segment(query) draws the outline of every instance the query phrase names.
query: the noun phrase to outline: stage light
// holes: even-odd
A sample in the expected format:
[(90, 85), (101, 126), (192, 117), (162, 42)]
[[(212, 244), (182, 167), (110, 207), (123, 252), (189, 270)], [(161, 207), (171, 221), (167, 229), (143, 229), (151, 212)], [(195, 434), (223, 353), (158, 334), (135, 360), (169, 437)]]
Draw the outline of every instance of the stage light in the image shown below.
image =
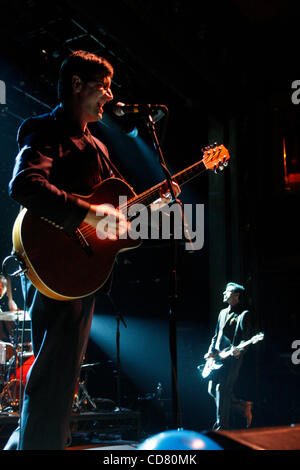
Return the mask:
[(131, 138), (136, 138), (138, 135), (138, 130), (135, 126), (132, 131), (128, 132), (127, 131), (127, 136)]

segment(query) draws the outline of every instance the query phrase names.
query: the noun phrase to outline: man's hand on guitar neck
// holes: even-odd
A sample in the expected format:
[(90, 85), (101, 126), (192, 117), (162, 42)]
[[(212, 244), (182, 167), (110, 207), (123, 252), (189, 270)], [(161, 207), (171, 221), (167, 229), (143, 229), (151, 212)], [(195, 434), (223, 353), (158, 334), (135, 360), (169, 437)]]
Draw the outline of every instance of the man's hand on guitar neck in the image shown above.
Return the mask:
[(102, 239), (108, 238), (111, 240), (117, 240), (118, 236), (122, 236), (128, 231), (130, 230), (130, 223), (122, 212), (116, 209), (112, 206), (108, 204), (103, 204), (99, 205), (90, 205), (90, 208), (84, 220), (84, 222), (90, 225), (95, 228), (97, 232), (97, 236)]
[[(161, 197), (152, 203), (150, 207), (152, 211), (157, 211), (155, 210), (161, 209), (172, 202), (172, 196), (168, 187), (165, 183), (161, 192)], [(181, 191), (179, 185), (174, 181), (172, 181), (172, 186), (174, 194), (176, 198), (180, 195)]]
[(241, 354), (241, 350), (237, 349), (233, 349), (231, 355), (232, 356), (236, 358), (237, 359), (239, 358)]

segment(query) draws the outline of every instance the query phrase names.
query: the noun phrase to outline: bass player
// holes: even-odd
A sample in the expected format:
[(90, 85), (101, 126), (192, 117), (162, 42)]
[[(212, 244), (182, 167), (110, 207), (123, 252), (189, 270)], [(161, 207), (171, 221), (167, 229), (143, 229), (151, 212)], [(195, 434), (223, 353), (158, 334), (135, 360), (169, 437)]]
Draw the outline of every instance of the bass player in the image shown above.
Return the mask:
[[(215, 332), (208, 350), (204, 357), (206, 359), (218, 357), (219, 352), (233, 345), (238, 345), (241, 341), (248, 340), (251, 334), (250, 315), (249, 311), (243, 309), (243, 299), (245, 292), (245, 288), (235, 282), (231, 282), (226, 285), (223, 295), (223, 302), (227, 303), (228, 307), (221, 310), (219, 314)], [(252, 419), (252, 403), (248, 401), (239, 400), (234, 397), (234, 386), (238, 377), (244, 353), (236, 349), (232, 355), (225, 360), (223, 366), (208, 383), (208, 393), (214, 398), (216, 406), (216, 421), (213, 428), (216, 430), (221, 429), (230, 429), (232, 421), (232, 413), (236, 411), (246, 418), (247, 427), (250, 426)]]

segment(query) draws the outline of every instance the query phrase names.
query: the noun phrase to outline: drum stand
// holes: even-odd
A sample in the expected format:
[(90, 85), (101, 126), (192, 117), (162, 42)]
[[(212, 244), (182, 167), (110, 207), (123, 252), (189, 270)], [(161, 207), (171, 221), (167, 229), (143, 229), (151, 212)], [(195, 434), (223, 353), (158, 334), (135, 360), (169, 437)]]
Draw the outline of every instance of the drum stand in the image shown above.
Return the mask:
[(90, 369), (95, 366), (101, 364), (99, 363), (95, 363), (93, 364), (85, 364), (81, 366), (81, 369), (86, 369), (85, 375), (83, 380), (81, 382), (79, 379), (78, 387), (78, 391), (75, 396), (73, 403), (73, 406), (74, 410), (81, 411), (81, 410), (86, 408), (88, 402), (91, 405), (94, 410), (96, 410), (97, 406), (94, 401), (89, 394), (87, 390), (87, 379), (88, 369)]
[[(23, 391), (24, 387), (23, 380), (23, 365), (26, 358), (33, 356), (31, 345), (31, 343), (24, 343), (24, 333), (32, 330), (24, 330), (25, 322), (25, 317), (20, 321), (23, 321), (21, 340), (21, 342), (19, 341), (20, 323), (19, 313), (9, 312), (12, 317), (14, 316), (15, 325), (15, 329), (13, 343), (14, 355), (5, 363), (5, 375), (3, 383), (3, 388), (0, 395), (0, 413), (13, 413), (19, 411), (22, 401)], [(29, 351), (25, 351), (24, 347), (30, 345)], [(18, 370), (20, 375), (18, 377)]]

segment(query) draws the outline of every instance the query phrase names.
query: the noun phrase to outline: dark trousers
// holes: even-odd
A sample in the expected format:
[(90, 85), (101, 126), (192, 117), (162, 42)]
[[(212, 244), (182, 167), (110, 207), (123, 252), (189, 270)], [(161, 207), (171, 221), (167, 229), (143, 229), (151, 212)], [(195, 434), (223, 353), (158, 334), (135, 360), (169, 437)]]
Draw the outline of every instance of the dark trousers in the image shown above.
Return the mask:
[(242, 359), (229, 358), (221, 370), (215, 383), (209, 383), (209, 392), (215, 400), (216, 408), (216, 421), (213, 429), (230, 429), (231, 425), (232, 405), (236, 399), (234, 395), (234, 386), (238, 376), (242, 361)]
[(28, 292), (33, 293), (31, 306), (29, 310), (32, 320), (32, 343), (35, 360), (27, 377), (19, 428), (15, 431), (6, 445), (5, 450), (11, 450), (17, 447), (21, 450), (61, 450), (66, 448), (69, 435), (69, 421), (74, 395), (75, 387), (88, 340), (94, 307), (94, 297), (92, 296), (72, 301), (57, 301), (46, 297), (34, 289)]

